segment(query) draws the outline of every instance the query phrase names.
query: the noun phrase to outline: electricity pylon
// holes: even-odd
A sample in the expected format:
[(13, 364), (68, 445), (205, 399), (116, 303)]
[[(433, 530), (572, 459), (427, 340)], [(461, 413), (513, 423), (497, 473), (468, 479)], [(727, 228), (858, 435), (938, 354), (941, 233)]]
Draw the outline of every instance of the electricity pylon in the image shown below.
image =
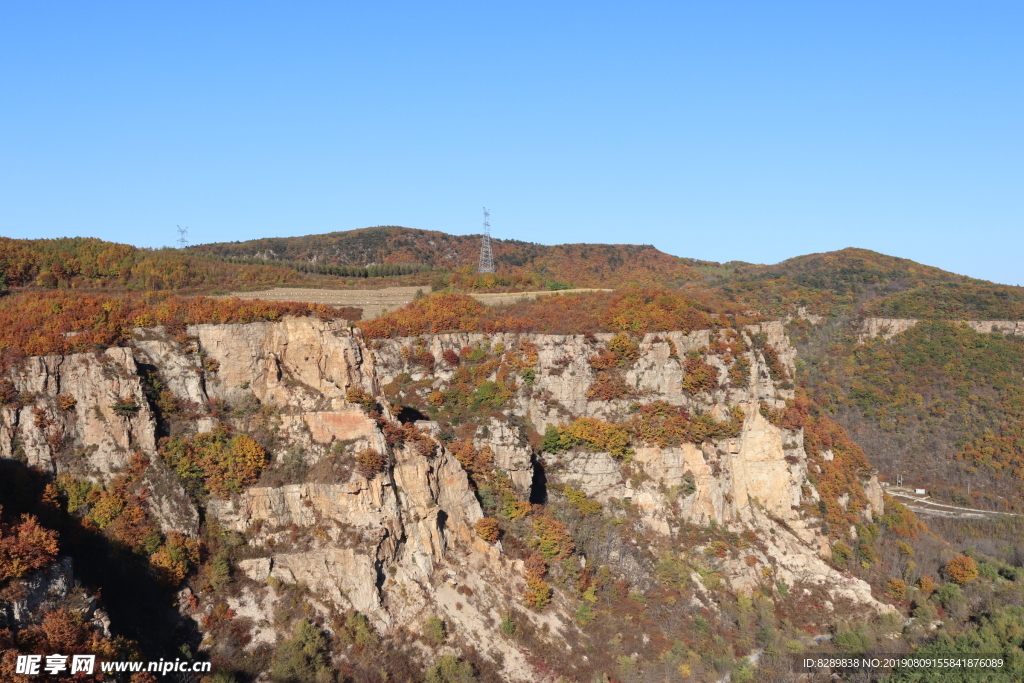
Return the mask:
[(490, 239), (490, 233), (489, 212), (484, 206), (484, 212), (483, 233), (478, 270), (479, 273), (494, 273), (495, 269)]

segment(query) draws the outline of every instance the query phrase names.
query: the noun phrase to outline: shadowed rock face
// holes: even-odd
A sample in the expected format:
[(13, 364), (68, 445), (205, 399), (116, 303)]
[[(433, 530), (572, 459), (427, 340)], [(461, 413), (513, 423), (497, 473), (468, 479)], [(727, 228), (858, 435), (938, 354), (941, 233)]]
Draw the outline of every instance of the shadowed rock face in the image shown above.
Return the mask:
[[(835, 596), (880, 610), (866, 583), (837, 573), (819, 557), (829, 549), (818, 519), (805, 511), (816, 508), (818, 493), (810, 482), (802, 432), (777, 428), (762, 416), (760, 407), (779, 408), (794, 394), (773, 381), (762, 352), (746, 351), (750, 378), (744, 387), (689, 394), (683, 388), (685, 353), (707, 348), (713, 332), (650, 334), (640, 341), (638, 358), (620, 373), (636, 397), (612, 401), (588, 400), (587, 391), (597, 376), (589, 361), (613, 336), (573, 337), (457, 333), (365, 343), (359, 332), (336, 322), (290, 317), (277, 323), (194, 326), (182, 342), (158, 330), (138, 330), (133, 346), (99, 353), (31, 358), (8, 376), (28, 400), (0, 408), (0, 456), (21, 459), (40, 469), (108, 482), (124, 468), (134, 450), (149, 455), (150, 510), (163, 529), (198, 534), (200, 511), (157, 454), (158, 435), (163, 428), (147, 399), (139, 367), (154, 368), (164, 389), (195, 408), (200, 417), (176, 428), (185, 433), (207, 431), (221, 423), (245, 432), (249, 417), (231, 407), (254, 403), (271, 410), (278, 464), (300, 450), (310, 473), (333, 452), (351, 455), (366, 447), (388, 456), (386, 470), (369, 480), (350, 468), (326, 481), (313, 476), (279, 485), (257, 485), (229, 498), (205, 501), (205, 517), (247, 537), (246, 557), (235, 566), (244, 587), (230, 606), (254, 619), (254, 643), (275, 641), (275, 582), (305, 585), (316, 610), (357, 609), (383, 631), (423, 622), (427, 615), (441, 615), (487, 658), (500, 661), (509, 680), (537, 680), (527, 654), (495, 633), (495, 625), (512, 610), (556, 639), (573, 626), (568, 606), (557, 601), (543, 614), (523, 607), (523, 564), (478, 537), (472, 525), (484, 515), (464, 468), (439, 440), (434, 456), (425, 457), (412, 445), (390, 446), (380, 423), (347, 398), (355, 388), (379, 401), (385, 422), (399, 424), (382, 389), (405, 374), (427, 391), (452, 379), (456, 370), (438, 361), (432, 372), (410, 362), (409, 348), (418, 343), (435, 357), (486, 342), (512, 349), (528, 341), (537, 347), (532, 387), (522, 386), (473, 441), (492, 450), (496, 467), (507, 473), (518, 494), (528, 500), (533, 483), (570, 484), (603, 503), (628, 500), (636, 507), (646, 528), (668, 536), (686, 522), (755, 531), (766, 542), (755, 552), (757, 564), (722, 562), (721, 569), (738, 591), (756, 587), (761, 567), (772, 567), (778, 581), (822, 584)], [(725, 420), (736, 405), (745, 417), (739, 436), (714, 442), (666, 447), (639, 444), (628, 463), (607, 453), (570, 450), (556, 455), (533, 453), (525, 433), (587, 416), (614, 422), (629, 419), (631, 403), (659, 400)], [(792, 377), (795, 354), (778, 322), (747, 327), (747, 346), (757, 333)], [(713, 354), (707, 358), (726, 387), (728, 366)], [(882, 509), (877, 483), (869, 491), (875, 513)], [(72, 409), (59, 407), (63, 394), (75, 398)], [(436, 424), (418, 423), (436, 434)]]

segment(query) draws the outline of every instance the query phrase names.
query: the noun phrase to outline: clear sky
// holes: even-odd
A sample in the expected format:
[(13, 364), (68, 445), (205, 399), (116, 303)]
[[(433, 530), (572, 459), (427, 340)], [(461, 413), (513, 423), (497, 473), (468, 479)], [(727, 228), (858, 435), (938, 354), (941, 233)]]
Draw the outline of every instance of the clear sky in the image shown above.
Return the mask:
[(491, 209), (493, 236), (545, 243), (580, 242), (648, 243), (677, 256), (768, 263), (807, 253), (858, 245), (1010, 285), (1024, 282), (1024, 2), (415, 2), (0, 2), (0, 234), (17, 237), (88, 235), (145, 246), (173, 245), (178, 225), (189, 226), (192, 243), (307, 234), (391, 224), (461, 233), (478, 233), (484, 204)]

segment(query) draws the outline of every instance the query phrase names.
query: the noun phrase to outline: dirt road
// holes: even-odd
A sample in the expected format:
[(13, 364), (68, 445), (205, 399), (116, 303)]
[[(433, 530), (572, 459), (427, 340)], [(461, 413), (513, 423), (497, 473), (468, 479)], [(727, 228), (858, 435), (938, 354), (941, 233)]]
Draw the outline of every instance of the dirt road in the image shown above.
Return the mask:
[(984, 510), (950, 505), (933, 501), (927, 494), (917, 494), (911, 489), (900, 487), (891, 486), (884, 488), (885, 492), (897, 498), (905, 505), (917, 514), (963, 519), (978, 518), (988, 518), (1000, 516), (1020, 516), (1012, 513)]

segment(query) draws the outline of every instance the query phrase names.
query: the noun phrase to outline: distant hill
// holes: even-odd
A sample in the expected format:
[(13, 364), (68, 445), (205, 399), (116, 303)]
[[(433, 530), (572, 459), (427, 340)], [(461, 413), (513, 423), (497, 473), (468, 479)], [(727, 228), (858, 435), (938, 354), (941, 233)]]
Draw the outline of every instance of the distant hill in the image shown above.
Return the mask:
[(1024, 288), (999, 285), (967, 277), (905, 259), (857, 248), (847, 248), (841, 250), (795, 257), (773, 265), (733, 264), (732, 268), (702, 266), (708, 277), (690, 288), (709, 288), (729, 301), (746, 305), (766, 315), (791, 315), (803, 306), (812, 314), (828, 316), (859, 314), (908, 315), (913, 312), (946, 318), (983, 317), (1011, 317), (1022, 309), (1019, 302), (1024, 301)]
[(372, 288), (396, 284), (448, 288), (458, 291), (522, 291), (576, 287), (615, 288), (634, 286), (685, 290), (691, 297), (721, 301), (767, 316), (790, 316), (801, 310), (821, 316), (870, 316), (951, 319), (1024, 319), (1024, 288), (993, 284), (900, 258), (856, 248), (796, 257), (769, 266), (733, 261), (724, 264), (674, 256), (647, 245), (566, 244), (549, 246), (513, 240), (492, 240), (498, 273), (492, 277), (475, 274), (481, 237), (389, 226), (315, 235), (199, 245), (185, 249), (147, 249), (90, 238), (20, 240), (0, 237), (0, 286), (95, 289), (111, 291), (171, 290), (183, 293), (210, 293), (300, 285), (309, 287)]
[(702, 291), (766, 315), (790, 316), (802, 308), (816, 315), (882, 315), (896, 317), (973, 318), (1024, 318), (1024, 288), (992, 284), (905, 259), (857, 248), (800, 256), (767, 266), (736, 261), (723, 264), (669, 255), (649, 245), (568, 244), (549, 246), (514, 240), (491, 239), (499, 277), (487, 279), (473, 277), (480, 250), (480, 235), (460, 235), (394, 226), (384, 226), (316, 235), (205, 244), (187, 248), (188, 253), (237, 262), (262, 263), (309, 271), (348, 275), (350, 269), (368, 266), (449, 271), (457, 274), (444, 282), (459, 290), (532, 289), (540, 286), (615, 287), (629, 286), (683, 288), (695, 296)]
[(422, 275), (418, 281), (397, 281), (403, 276), (414, 276), (422, 268), (409, 268), (402, 265), (347, 269), (353, 272), (327, 273), (296, 267), (296, 263), (254, 261), (250, 263), (232, 262), (207, 254), (171, 248), (149, 249), (84, 237), (28, 240), (0, 237), (0, 291), (7, 287), (22, 288), (103, 290), (108, 292), (169, 290), (184, 294), (223, 293), (280, 286), (345, 287), (354, 284), (376, 286), (427, 283)]
[[(386, 226), (300, 237), (258, 239), (240, 242), (206, 244), (190, 247), (188, 252), (218, 257), (235, 258), (255, 257), (284, 262), (305, 261), (341, 266), (365, 266), (371, 264), (416, 264), (444, 270), (475, 269), (479, 257), (480, 235), (450, 235), (442, 232)], [(704, 277), (691, 260), (669, 255), (649, 245), (570, 244), (549, 246), (513, 240), (491, 239), (494, 256), (499, 272), (508, 275), (534, 275), (543, 280), (561, 281), (579, 287), (614, 287), (628, 284), (675, 287)]]
[(300, 282), (304, 277), (295, 270), (277, 267), (272, 264), (256, 265), (226, 264), (220, 261), (170, 248), (147, 249), (91, 238), (70, 238), (25, 240), (0, 238), (0, 282), (3, 286), (26, 287), (118, 290), (172, 290), (192, 293), (223, 289), (255, 288)]

